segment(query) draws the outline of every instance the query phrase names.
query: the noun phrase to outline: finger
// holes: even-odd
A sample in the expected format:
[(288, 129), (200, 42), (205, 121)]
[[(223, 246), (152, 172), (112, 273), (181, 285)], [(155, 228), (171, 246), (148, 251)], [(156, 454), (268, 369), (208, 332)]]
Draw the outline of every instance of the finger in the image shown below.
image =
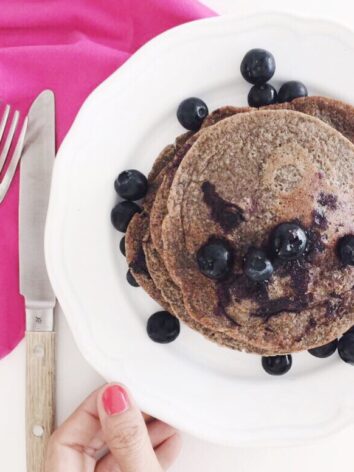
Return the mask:
[(110, 453), (109, 453), (99, 461), (96, 466), (95, 471), (96, 472), (122, 472), (116, 460), (112, 454)]
[(182, 445), (182, 441), (181, 437), (179, 433), (175, 433), (174, 435), (169, 438), (159, 446), (155, 450), (156, 455), (161, 466), (163, 470), (167, 470), (175, 461), (181, 450)]
[[(147, 426), (148, 432), (152, 445), (154, 449), (172, 436), (179, 432), (171, 426), (144, 413), (142, 413), (144, 419)], [(97, 449), (103, 450), (99, 457), (100, 461), (97, 463), (102, 467), (94, 470), (95, 472), (106, 471), (108, 468), (108, 472), (114, 472), (114, 466), (119, 469), (116, 461), (105, 446), (105, 442), (102, 435), (102, 431), (101, 428), (94, 439), (99, 446)]]
[(101, 390), (98, 396), (97, 405), (103, 433), (107, 446), (120, 467), (122, 472), (161, 472), (161, 468), (157, 459), (150, 440), (144, 418), (124, 386), (116, 384), (113, 384)]
[(147, 426), (148, 431), (151, 442), (154, 449), (162, 443), (177, 433), (177, 430), (171, 426), (159, 420), (152, 420)]
[[(149, 435), (153, 448), (156, 448), (168, 439), (173, 436), (177, 433), (176, 429), (167, 424), (155, 419), (150, 416), (151, 420), (147, 425)], [(100, 460), (97, 465), (95, 472), (119, 472), (119, 467), (117, 463), (112, 454), (108, 454)], [(143, 414), (145, 421), (146, 421), (145, 415)]]
[(67, 471), (67, 464), (75, 464), (76, 470), (81, 470), (80, 467), (88, 467), (93, 465), (95, 461), (94, 457), (96, 452), (103, 446), (103, 439), (100, 435), (100, 424), (97, 409), (97, 397), (98, 391), (91, 394), (79, 407), (53, 434), (50, 439), (48, 446), (46, 464), (46, 471), (55, 472)]
[(99, 390), (96, 390), (87, 398), (65, 422), (56, 430), (52, 436), (53, 441), (58, 444), (71, 446), (74, 445), (83, 448), (89, 446), (92, 440), (100, 430), (100, 423), (97, 408), (97, 397)]

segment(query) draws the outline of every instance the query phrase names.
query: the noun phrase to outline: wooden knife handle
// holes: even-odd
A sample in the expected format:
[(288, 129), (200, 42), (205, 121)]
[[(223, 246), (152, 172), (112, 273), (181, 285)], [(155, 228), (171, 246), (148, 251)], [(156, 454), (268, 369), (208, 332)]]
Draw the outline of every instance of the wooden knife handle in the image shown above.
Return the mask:
[(46, 453), (48, 442), (54, 426), (54, 396), (55, 380), (54, 376), (55, 368), (55, 336), (54, 332), (31, 332), (27, 331), (26, 334), (26, 442), (27, 460), (27, 472), (44, 472), (45, 466)]

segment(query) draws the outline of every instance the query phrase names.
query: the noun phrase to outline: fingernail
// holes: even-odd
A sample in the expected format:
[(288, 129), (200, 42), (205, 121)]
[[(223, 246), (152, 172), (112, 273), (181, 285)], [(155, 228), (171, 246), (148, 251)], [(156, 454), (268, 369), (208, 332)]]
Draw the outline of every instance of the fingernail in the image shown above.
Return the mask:
[(105, 390), (102, 397), (103, 405), (105, 410), (108, 415), (113, 415), (122, 413), (126, 411), (129, 407), (129, 403), (128, 396), (125, 390), (121, 386), (117, 385), (112, 385)]

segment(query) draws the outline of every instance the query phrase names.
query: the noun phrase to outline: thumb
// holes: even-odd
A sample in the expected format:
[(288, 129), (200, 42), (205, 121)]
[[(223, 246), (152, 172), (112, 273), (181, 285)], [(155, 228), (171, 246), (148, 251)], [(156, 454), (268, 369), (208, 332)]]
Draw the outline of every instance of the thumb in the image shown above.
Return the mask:
[(98, 396), (98, 411), (104, 438), (107, 446), (120, 468), (122, 472), (162, 472), (162, 471), (152, 446), (143, 417), (132, 398), (124, 387), (118, 384), (110, 384), (101, 390)]

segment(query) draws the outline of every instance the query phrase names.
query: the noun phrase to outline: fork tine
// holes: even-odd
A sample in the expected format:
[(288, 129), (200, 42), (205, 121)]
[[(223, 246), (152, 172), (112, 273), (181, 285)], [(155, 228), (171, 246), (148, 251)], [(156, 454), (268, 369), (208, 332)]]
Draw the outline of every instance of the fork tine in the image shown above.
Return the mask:
[(11, 108), (10, 105), (6, 105), (5, 109), (4, 110), (0, 124), (0, 143), (2, 138), (5, 129), (8, 118), (10, 111)]
[(0, 158), (0, 172), (1, 172), (5, 163), (7, 156), (9, 150), (12, 142), (12, 140), (16, 130), (20, 114), (19, 111), (16, 110), (13, 116), (13, 117), (8, 134), (6, 138), (5, 144), (1, 153)]
[(28, 122), (28, 117), (26, 117), (23, 123), (17, 142), (11, 161), (0, 185), (0, 203), (2, 202), (10, 186), (16, 171), (16, 169), (20, 160), (22, 153), (25, 138)]

